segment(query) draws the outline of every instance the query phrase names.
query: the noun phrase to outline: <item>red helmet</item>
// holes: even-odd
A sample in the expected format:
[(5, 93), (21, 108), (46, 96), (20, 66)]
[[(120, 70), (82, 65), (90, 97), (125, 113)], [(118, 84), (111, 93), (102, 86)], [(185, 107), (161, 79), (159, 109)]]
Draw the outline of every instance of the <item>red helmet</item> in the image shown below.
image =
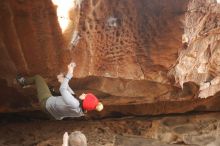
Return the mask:
[(99, 101), (96, 96), (91, 93), (87, 93), (89, 94), (86, 94), (85, 99), (83, 101), (83, 109), (88, 111), (95, 110), (97, 105), (98, 105)]

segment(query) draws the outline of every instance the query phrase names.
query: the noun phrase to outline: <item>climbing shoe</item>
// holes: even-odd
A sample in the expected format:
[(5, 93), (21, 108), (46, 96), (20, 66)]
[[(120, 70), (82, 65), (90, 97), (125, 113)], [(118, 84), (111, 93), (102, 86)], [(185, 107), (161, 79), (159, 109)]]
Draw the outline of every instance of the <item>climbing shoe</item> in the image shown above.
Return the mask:
[(25, 78), (23, 76), (19, 75), (17, 75), (16, 78), (17, 83), (23, 88), (26, 86), (25, 82)]
[(58, 91), (57, 93), (54, 87), (54, 86), (49, 85), (48, 87), (50, 91), (53, 96), (61, 96), (61, 95)]

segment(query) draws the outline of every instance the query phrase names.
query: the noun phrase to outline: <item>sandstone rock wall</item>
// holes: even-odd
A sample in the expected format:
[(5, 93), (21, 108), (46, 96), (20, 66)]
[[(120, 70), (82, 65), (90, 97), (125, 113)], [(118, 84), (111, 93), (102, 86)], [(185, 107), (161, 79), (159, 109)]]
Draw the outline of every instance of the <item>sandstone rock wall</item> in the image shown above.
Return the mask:
[(182, 49), (176, 64), (173, 70), (171, 70), (175, 77), (176, 82), (182, 85), (186, 82), (190, 81), (194, 82), (200, 86), (199, 97), (204, 98), (208, 98), (206, 97), (212, 96), (219, 90), (220, 84), (219, 63), (220, 65), (219, 54), (220, 50), (219, 45), (220, 34), (219, 36), (220, 28), (220, 5), (217, 1), (213, 0), (193, 0), (189, 2), (188, 9), (185, 15), (186, 15), (185, 25), (183, 39), (185, 45)]
[(163, 83), (168, 83), (166, 73), (171, 65), (176, 61), (178, 49), (181, 47), (181, 34), (183, 33), (182, 22), (187, 3), (187, 1), (176, 1), (178, 0), (161, 1), (157, 0), (153, 2), (149, 0), (134, 1), (134, 0), (121, 1), (115, 0), (87, 0), (82, 3), (81, 7), (78, 28), (79, 35), (81, 38), (78, 44), (72, 48), (72, 56), (73, 58), (81, 68), (77, 76), (86, 76), (91, 75), (108, 77), (134, 79), (146, 79)]
[(64, 55), (66, 50), (63, 47), (63, 37), (59, 25), (57, 21), (57, 17), (55, 8), (52, 2), (48, 0), (35, 0), (31, 1), (27, 0), (0, 0), (0, 51), (1, 49), (0, 58), (0, 87), (1, 111), (8, 111), (13, 110), (18, 111), (21, 109), (34, 108), (30, 103), (31, 100), (30, 95), (37, 94), (31, 89), (24, 91), (16, 85), (14, 81), (16, 74), (20, 73), (24, 75), (29, 75), (40, 74), (47, 79), (51, 81), (59, 71), (65, 61), (69, 57), (66, 55)]
[[(77, 65), (74, 78), (70, 83), (70, 85), (78, 95), (84, 92), (93, 92), (102, 100), (105, 105), (105, 110), (101, 113), (91, 113), (91, 116), (134, 115), (154, 115), (172, 113), (181, 113), (195, 110), (200, 111), (219, 111), (219, 100), (214, 96), (206, 100), (197, 99), (195, 93), (197, 87), (189, 83), (182, 89), (172, 86), (166, 74), (175, 63), (178, 56), (178, 50), (182, 47), (181, 37), (184, 32), (184, 20), (186, 15), (185, 39), (189, 41), (186, 53), (190, 53), (192, 48), (199, 48), (202, 43), (207, 44), (202, 39), (196, 43), (194, 39), (200, 31), (196, 30), (204, 25), (195, 26), (191, 29), (187, 29), (191, 23), (203, 21), (209, 18), (209, 10), (211, 15), (210, 19), (204, 27), (209, 32), (215, 32), (214, 26), (207, 24), (210, 22), (217, 23), (217, 3), (211, 4), (207, 1), (190, 1), (188, 10), (193, 6), (202, 8), (202, 12), (194, 16), (194, 12), (187, 11), (188, 0), (141, 0), (137, 1), (133, 0), (79, 0), (76, 7), (70, 9), (68, 18), (62, 17), (61, 19), (69, 19), (68, 27), (62, 32), (58, 20), (61, 16), (57, 16), (56, 9), (59, 7), (55, 5), (49, 0), (1, 0), (0, 5), (0, 45), (1, 49), (0, 58), (0, 99), (4, 102), (0, 102), (0, 112), (5, 112), (40, 109), (36, 97), (36, 91), (34, 87), (22, 89), (14, 82), (14, 78), (17, 73), (28, 75), (40, 74), (45, 78), (49, 85), (53, 85), (57, 88), (60, 86), (56, 80), (56, 75), (66, 70), (66, 66), (71, 60), (75, 61)], [(182, 50), (178, 61), (173, 69), (170, 73), (174, 75), (177, 82), (182, 81), (182, 72), (178, 70), (181, 63), (181, 59), (184, 55), (184, 50)], [(218, 38), (211, 35), (217, 35), (214, 33), (203, 38), (208, 42)], [(205, 56), (201, 56), (201, 62), (205, 63), (209, 57), (209, 52), (206, 51)], [(217, 74), (216, 66), (213, 65), (210, 70), (213, 76)], [(197, 81), (202, 81), (207, 76), (202, 76), (195, 74)], [(218, 43), (214, 44), (210, 42), (210, 48), (217, 48)], [(211, 60), (214, 64), (219, 60), (215, 57)], [(187, 60), (190, 67), (194, 60)], [(218, 84), (218, 77), (211, 82)], [(204, 72), (203, 66), (199, 68), (200, 72)], [(192, 69), (187, 67), (187, 75)], [(219, 56), (217, 52), (212, 56)], [(211, 12), (216, 10), (216, 14)]]
[(9, 76), (13, 76), (17, 73), (30, 74), (41, 74), (44, 76), (49, 76), (54, 75), (63, 59), (61, 59), (62, 49), (62, 36), (57, 19), (55, 8), (52, 2), (48, 0), (36, 0), (32, 1), (22, 0), (14, 1), (16, 0), (5, 1), (7, 0), (2, 0), (0, 3), (0, 30), (1, 51), (2, 50), (1, 57), (1, 61), (2, 60), (0, 64), (1, 68), (0, 74), (2, 79), (9, 80)]
[[(17, 73), (21, 73), (31, 75), (40, 74), (51, 79), (53, 75), (57, 75), (60, 71), (64, 71), (68, 61), (72, 59), (77, 62), (76, 77), (99, 76), (118, 78), (139, 79), (146, 79), (163, 83), (167, 82), (166, 73), (171, 65), (176, 61), (178, 49), (181, 45), (182, 23), (183, 15), (186, 8), (187, 1), (183, 1), (171, 0), (168, 2), (158, 0), (153, 2), (149, 0), (144, 2), (144, 0), (137, 2), (132, 0), (126, 1), (113, 1), (107, 0), (103, 1), (89, 0), (82, 2), (80, 8), (70, 10), (69, 14), (71, 20), (69, 26), (63, 34), (59, 27), (56, 14), (56, 6), (49, 0), (36, 0), (32, 1), (22, 0), (17, 1), (13, 0), (8, 1), (4, 0), (0, 2), (1, 14), (1, 30), (0, 32), (2, 56), (1, 67), (1, 78), (8, 81)], [(69, 46), (76, 30), (80, 39), (75, 45)]]

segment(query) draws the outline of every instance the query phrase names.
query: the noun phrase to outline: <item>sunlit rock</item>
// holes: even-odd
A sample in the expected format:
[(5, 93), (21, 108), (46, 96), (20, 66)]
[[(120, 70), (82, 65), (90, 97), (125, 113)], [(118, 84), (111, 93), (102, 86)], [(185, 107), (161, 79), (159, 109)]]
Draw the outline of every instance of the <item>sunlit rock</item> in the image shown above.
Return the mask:
[[(220, 27), (219, 18), (220, 14), (219, 10), (220, 6), (215, 1), (201, 0), (193, 0), (189, 2), (188, 8), (186, 16), (183, 39), (183, 43), (187, 43), (187, 48), (183, 48), (180, 52), (180, 54), (177, 60), (177, 64), (175, 65), (174, 70), (171, 71), (175, 77), (176, 81), (181, 87), (183, 83), (190, 81), (195, 82), (198, 86), (200, 84), (199, 97), (204, 98), (208, 98), (206, 97), (212, 96), (220, 90), (218, 83), (219, 83), (218, 79), (220, 75), (219, 73), (220, 67), (219, 69), (220, 61), (219, 57), (220, 51), (219, 44), (220, 34), (219, 36)], [(216, 82), (215, 85), (209, 82)]]

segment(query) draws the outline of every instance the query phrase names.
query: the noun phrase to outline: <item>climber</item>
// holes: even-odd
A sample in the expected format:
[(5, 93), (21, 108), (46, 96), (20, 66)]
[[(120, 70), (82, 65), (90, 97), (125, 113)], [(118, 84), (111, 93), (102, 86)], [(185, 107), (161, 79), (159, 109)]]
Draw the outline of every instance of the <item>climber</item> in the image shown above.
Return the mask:
[(39, 75), (35, 75), (34, 77), (25, 78), (21, 76), (17, 76), (17, 82), (23, 87), (27, 86), (28, 85), (35, 84), (37, 89), (37, 96), (40, 103), (42, 109), (47, 113), (48, 113), (57, 120), (61, 120), (66, 117), (78, 117), (85, 116), (85, 112), (94, 110), (98, 111), (102, 111), (103, 107), (103, 105), (96, 97), (96, 96), (91, 93), (85, 94), (80, 95), (79, 98), (81, 100), (76, 99), (72, 94), (74, 94), (74, 93), (68, 84), (70, 80), (73, 76), (73, 71), (76, 65), (74, 62), (73, 62), (68, 65), (68, 72), (65, 77), (59, 76), (58, 77), (58, 81), (61, 82), (60, 90), (61, 96), (52, 96), (52, 95), (46, 83), (43, 78)]
[(62, 146), (87, 146), (87, 141), (86, 137), (82, 132), (78, 131), (73, 131), (75, 132), (72, 132), (69, 136), (67, 132), (64, 133), (63, 138), (63, 142)]

